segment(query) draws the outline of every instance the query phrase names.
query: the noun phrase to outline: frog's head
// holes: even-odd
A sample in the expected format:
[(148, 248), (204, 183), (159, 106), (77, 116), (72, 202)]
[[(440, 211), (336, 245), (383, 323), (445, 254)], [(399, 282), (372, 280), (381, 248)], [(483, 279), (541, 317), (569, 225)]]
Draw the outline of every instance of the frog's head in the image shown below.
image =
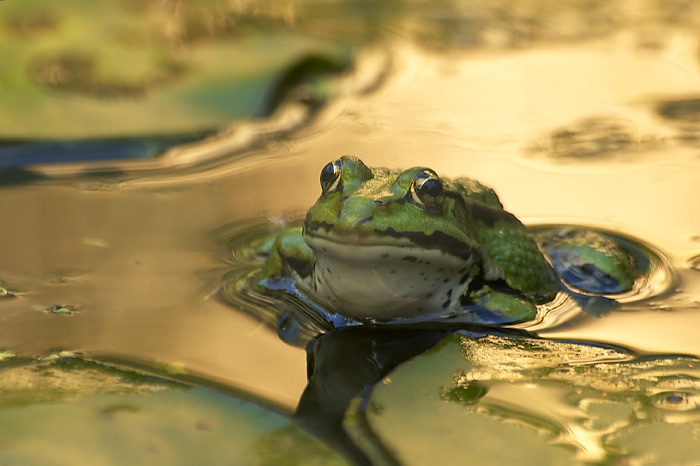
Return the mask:
[(499, 278), (500, 270), (492, 264), (471, 233), (464, 198), (450, 181), (440, 179), (432, 169), (418, 167), (403, 171), (394, 171), (383, 168), (371, 169), (357, 158), (345, 156), (323, 167), (320, 177), (322, 193), (316, 203), (308, 210), (304, 224), (304, 239), (316, 254), (315, 289), (333, 306), (354, 307), (353, 313), (390, 318), (393, 313), (405, 315), (412, 309), (417, 314), (450, 310), (455, 305), (473, 277), (479, 273), (487, 280)]

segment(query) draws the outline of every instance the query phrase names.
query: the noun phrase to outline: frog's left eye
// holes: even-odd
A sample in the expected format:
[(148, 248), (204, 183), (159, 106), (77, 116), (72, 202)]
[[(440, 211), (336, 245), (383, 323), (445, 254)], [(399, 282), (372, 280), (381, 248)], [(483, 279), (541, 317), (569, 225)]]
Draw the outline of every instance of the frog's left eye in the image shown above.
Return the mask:
[(322, 188), (323, 194), (329, 194), (336, 191), (340, 187), (342, 167), (340, 159), (329, 163), (322, 169), (320, 176), (320, 183)]
[(435, 210), (441, 207), (444, 200), (443, 187), (441, 180), (435, 173), (430, 170), (424, 170), (416, 175), (411, 185), (410, 192), (410, 199), (416, 205), (427, 210)]

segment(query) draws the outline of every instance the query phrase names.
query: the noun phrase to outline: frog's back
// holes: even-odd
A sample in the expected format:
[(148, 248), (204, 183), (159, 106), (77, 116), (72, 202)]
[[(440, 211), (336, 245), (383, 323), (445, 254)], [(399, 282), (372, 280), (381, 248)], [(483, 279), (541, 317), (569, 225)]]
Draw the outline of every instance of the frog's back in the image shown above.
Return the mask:
[(467, 178), (454, 179), (455, 188), (463, 195), (467, 212), (467, 222), (472, 234), (485, 250), (488, 256), (503, 272), (503, 277), (508, 286), (523, 293), (535, 302), (544, 302), (552, 300), (558, 289), (558, 280), (534, 240), (519, 220), (504, 209), (495, 191), (474, 180)]
[(476, 202), (498, 209), (504, 209), (497, 195), (494, 190), (473, 179), (463, 177), (452, 180), (453, 189), (461, 194), (466, 200)]

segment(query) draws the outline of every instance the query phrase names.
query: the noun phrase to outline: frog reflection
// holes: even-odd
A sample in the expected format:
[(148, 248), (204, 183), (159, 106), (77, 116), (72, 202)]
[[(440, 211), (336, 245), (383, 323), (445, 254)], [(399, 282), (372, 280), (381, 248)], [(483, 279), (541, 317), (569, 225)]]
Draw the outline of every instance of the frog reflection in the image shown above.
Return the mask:
[(480, 326), (445, 326), (431, 329), (358, 326), (332, 330), (313, 339), (308, 348), (309, 383), (293, 415), (298, 424), (327, 442), (357, 465), (386, 464), (430, 464), (436, 455), (445, 464), (462, 464), (465, 457), (480, 459), (489, 464), (503, 464), (515, 454), (522, 464), (610, 464), (651, 457), (664, 459), (663, 464), (695, 464), (700, 456), (700, 443), (692, 440), (700, 422), (700, 361), (692, 356), (635, 354), (634, 350), (614, 345), (576, 341), (545, 340), (515, 329), (497, 329)]

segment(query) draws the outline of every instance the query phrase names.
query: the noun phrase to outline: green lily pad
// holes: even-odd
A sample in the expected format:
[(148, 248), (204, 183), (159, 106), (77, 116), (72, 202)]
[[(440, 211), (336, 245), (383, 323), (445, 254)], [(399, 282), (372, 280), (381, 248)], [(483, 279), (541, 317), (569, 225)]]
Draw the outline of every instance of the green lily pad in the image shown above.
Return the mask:
[(367, 411), (368, 426), (399, 458), (402, 464), (459, 464), (464, 457), (480, 464), (595, 464), (654, 458), (653, 464), (692, 464), (700, 460), (700, 440), (693, 433), (700, 429), (700, 361), (677, 356), (635, 359), (633, 354), (618, 348), (557, 341), (489, 336), (475, 338), (458, 333), (447, 338), (434, 349), (402, 365), (374, 389)]
[(3, 16), (0, 20), (0, 86), (0, 139), (75, 139), (188, 133), (222, 127), (234, 121), (262, 114), (286, 70), (310, 55), (326, 57), (343, 69), (349, 62), (348, 44), (318, 38), (290, 28), (264, 28), (256, 26), (250, 11), (231, 7), (217, 0), (183, 4), (149, 1), (73, 0), (62, 2), (38, 0), (32, 2), (10, 1), (2, 3)]
[(343, 460), (328, 447), (291, 424), (286, 416), (251, 402), (212, 391), (72, 357), (4, 367), (0, 376), (0, 463), (10, 465), (94, 465), (153, 464), (183, 465), (202, 464), (212, 465), (345, 464)]

